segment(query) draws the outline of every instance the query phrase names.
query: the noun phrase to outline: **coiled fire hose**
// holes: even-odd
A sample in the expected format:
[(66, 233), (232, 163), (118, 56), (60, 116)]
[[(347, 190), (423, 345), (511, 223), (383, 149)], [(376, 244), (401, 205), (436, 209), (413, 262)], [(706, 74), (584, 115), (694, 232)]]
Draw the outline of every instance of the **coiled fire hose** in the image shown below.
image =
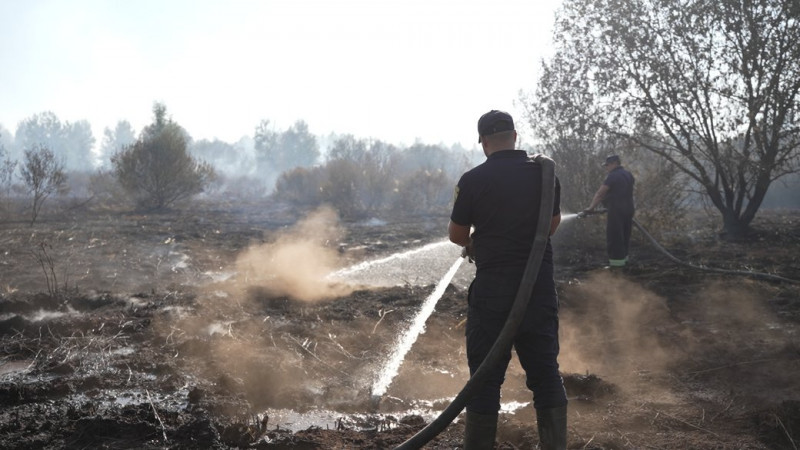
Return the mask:
[[(664, 247), (634, 218), (632, 221), (638, 230), (662, 253), (672, 261), (680, 265), (694, 269), (717, 273), (748, 276), (768, 280), (786, 282), (794, 284), (800, 284), (800, 281), (787, 278), (772, 274), (752, 271), (723, 269), (692, 264), (681, 260), (674, 256)], [(602, 209), (581, 214), (577, 217), (583, 218), (592, 215), (607, 213), (607, 210)]]
[(506, 322), (493, 346), (479, 367), (446, 409), (435, 419), (409, 439), (395, 448), (395, 450), (419, 449), (443, 431), (458, 415), (464, 408), (467, 402), (484, 382), (489, 371), (511, 348), (514, 337), (524, 316), (539, 271), (550, 233), (554, 197), (555, 177), (553, 160), (538, 153), (530, 159), (542, 166), (542, 183), (540, 209), (534, 241), (515, 299)]

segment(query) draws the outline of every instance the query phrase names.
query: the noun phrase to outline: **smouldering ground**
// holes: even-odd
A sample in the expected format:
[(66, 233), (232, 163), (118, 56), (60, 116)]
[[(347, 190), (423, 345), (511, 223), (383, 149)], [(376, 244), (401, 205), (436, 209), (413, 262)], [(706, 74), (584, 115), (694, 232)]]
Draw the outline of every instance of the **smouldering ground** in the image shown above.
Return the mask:
[[(437, 263), (426, 263), (421, 254), (360, 280), (398, 279), (398, 286), (342, 286), (319, 274), (369, 261), (385, 259), (443, 240), (447, 216), (342, 223), (324, 210), (304, 217), (252, 207), (260, 216), (217, 206), (185, 213), (146, 215), (91, 213), (35, 225), (3, 222), (0, 237), (0, 346), (4, 351), (0, 370), (0, 438), (8, 448), (392, 448), (414, 433), (460, 389), (467, 377), (463, 342), (466, 284), (473, 266), (464, 263), (455, 282), (446, 290), (379, 405), (370, 399), (371, 385), (400, 335), (457, 254), (441, 244)], [(799, 346), (800, 298), (797, 285), (695, 271), (673, 264), (637, 237), (632, 268), (617, 273), (602, 269), (602, 245), (591, 221), (566, 226), (555, 240), (561, 305), (562, 367), (570, 401), (570, 448), (602, 449), (639, 448), (794, 448), (800, 438)], [(800, 215), (786, 212), (763, 217), (761, 237), (749, 243), (722, 243), (703, 230), (664, 244), (679, 257), (737, 270), (746, 267), (800, 279)], [(530, 401), (519, 365), (513, 362), (506, 382), (499, 438), (500, 448), (535, 448), (537, 440)], [(428, 448), (457, 448), (464, 428), (455, 422)], [(410, 266), (408, 276), (391, 275), (402, 265)]]

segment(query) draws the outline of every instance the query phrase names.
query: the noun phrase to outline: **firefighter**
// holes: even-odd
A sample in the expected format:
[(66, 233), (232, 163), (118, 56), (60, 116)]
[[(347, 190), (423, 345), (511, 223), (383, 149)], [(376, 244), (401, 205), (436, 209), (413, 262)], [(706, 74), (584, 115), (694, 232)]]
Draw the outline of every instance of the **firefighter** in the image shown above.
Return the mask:
[(633, 193), (635, 180), (632, 174), (621, 165), (621, 158), (617, 155), (611, 155), (606, 158), (603, 166), (607, 174), (605, 180), (595, 194), (588, 208), (584, 209), (583, 214), (590, 214), (601, 202), (607, 210), (607, 224), (606, 231), (607, 249), (610, 268), (625, 267), (628, 261), (629, 244), (635, 207), (634, 206)]
[[(466, 253), (476, 261), (476, 275), (469, 289), (466, 334), (467, 360), (471, 375), (478, 369), (500, 334), (516, 296), (536, 234), (542, 183), (542, 166), (530, 159), (525, 151), (514, 149), (517, 136), (512, 118), (507, 112), (492, 110), (481, 117), (478, 123), (479, 141), (487, 158), (485, 162), (463, 174), (458, 183), (449, 226), (449, 237), (451, 241), (466, 248)], [(526, 373), (526, 385), (534, 394), (534, 403), (542, 450), (566, 449), (567, 400), (557, 360), (559, 351), (558, 328), (558, 300), (554, 278), (552, 249), (549, 240), (525, 315), (514, 338), (513, 344), (521, 365)], [(492, 449), (495, 443), (501, 388), (511, 356), (510, 348), (466, 405), (464, 450)], [(555, 232), (560, 222), (560, 186), (556, 177), (553, 210), (540, 212), (550, 217), (550, 235)]]

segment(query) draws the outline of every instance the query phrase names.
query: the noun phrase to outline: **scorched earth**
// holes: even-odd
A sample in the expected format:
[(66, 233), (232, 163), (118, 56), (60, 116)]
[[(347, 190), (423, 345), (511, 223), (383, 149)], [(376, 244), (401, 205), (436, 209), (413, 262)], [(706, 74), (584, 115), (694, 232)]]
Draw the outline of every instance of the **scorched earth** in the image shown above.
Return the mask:
[[(443, 294), (379, 402), (371, 401), (372, 387), (402, 335), (460, 251), (444, 240), (448, 216), (386, 217), (344, 222), (327, 209), (302, 213), (267, 205), (207, 204), (189, 211), (149, 214), (76, 211), (36, 223), (4, 222), (0, 236), (0, 441), (2, 448), (136, 448), (385, 449), (399, 445), (433, 419), (459, 391), (468, 378), (463, 336), (466, 288), (475, 265), (464, 263)], [(602, 222), (585, 220), (564, 224), (554, 239), (561, 310), (562, 370), (569, 399), (569, 448), (579, 449), (796, 449), (800, 440), (800, 347), (798, 340), (800, 292), (796, 283), (697, 270), (673, 263), (640, 235), (634, 237), (631, 267), (621, 272), (603, 269)], [(757, 234), (744, 243), (718, 241), (710, 218), (697, 222), (699, 228), (661, 243), (678, 258), (700, 265), (775, 274), (800, 280), (800, 214), (796, 211), (764, 211), (756, 221)], [(520, 367), (513, 360), (505, 385), (497, 448), (537, 448), (535, 417)], [(464, 425), (457, 420), (425, 448), (458, 449)], [(434, 258), (413, 251), (429, 244), (444, 255)], [(350, 270), (351, 278), (330, 276), (359, 264), (376, 272)], [(384, 260), (380, 274), (370, 261)]]

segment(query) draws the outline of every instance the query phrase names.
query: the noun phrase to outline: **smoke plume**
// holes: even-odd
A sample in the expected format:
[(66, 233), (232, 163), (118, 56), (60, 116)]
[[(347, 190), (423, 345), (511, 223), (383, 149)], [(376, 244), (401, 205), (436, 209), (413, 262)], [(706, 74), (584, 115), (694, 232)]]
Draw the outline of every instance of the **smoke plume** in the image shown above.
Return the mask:
[(292, 228), (282, 233), (272, 242), (250, 247), (239, 256), (236, 262), (237, 280), (245, 286), (263, 288), (275, 295), (285, 295), (302, 301), (314, 301), (348, 294), (353, 290), (349, 286), (329, 280), (327, 276), (337, 268), (338, 254), (335, 244), (343, 232), (338, 223), (338, 217), (332, 209), (325, 207), (315, 211)]
[(564, 306), (561, 313), (561, 343), (560, 364), (565, 371), (576, 373), (590, 372), (623, 380), (641, 371), (660, 371), (676, 357), (674, 348), (661, 341), (661, 330), (671, 322), (665, 300), (651, 291), (620, 276), (607, 273), (595, 273), (582, 284), (570, 287), (564, 296)]

